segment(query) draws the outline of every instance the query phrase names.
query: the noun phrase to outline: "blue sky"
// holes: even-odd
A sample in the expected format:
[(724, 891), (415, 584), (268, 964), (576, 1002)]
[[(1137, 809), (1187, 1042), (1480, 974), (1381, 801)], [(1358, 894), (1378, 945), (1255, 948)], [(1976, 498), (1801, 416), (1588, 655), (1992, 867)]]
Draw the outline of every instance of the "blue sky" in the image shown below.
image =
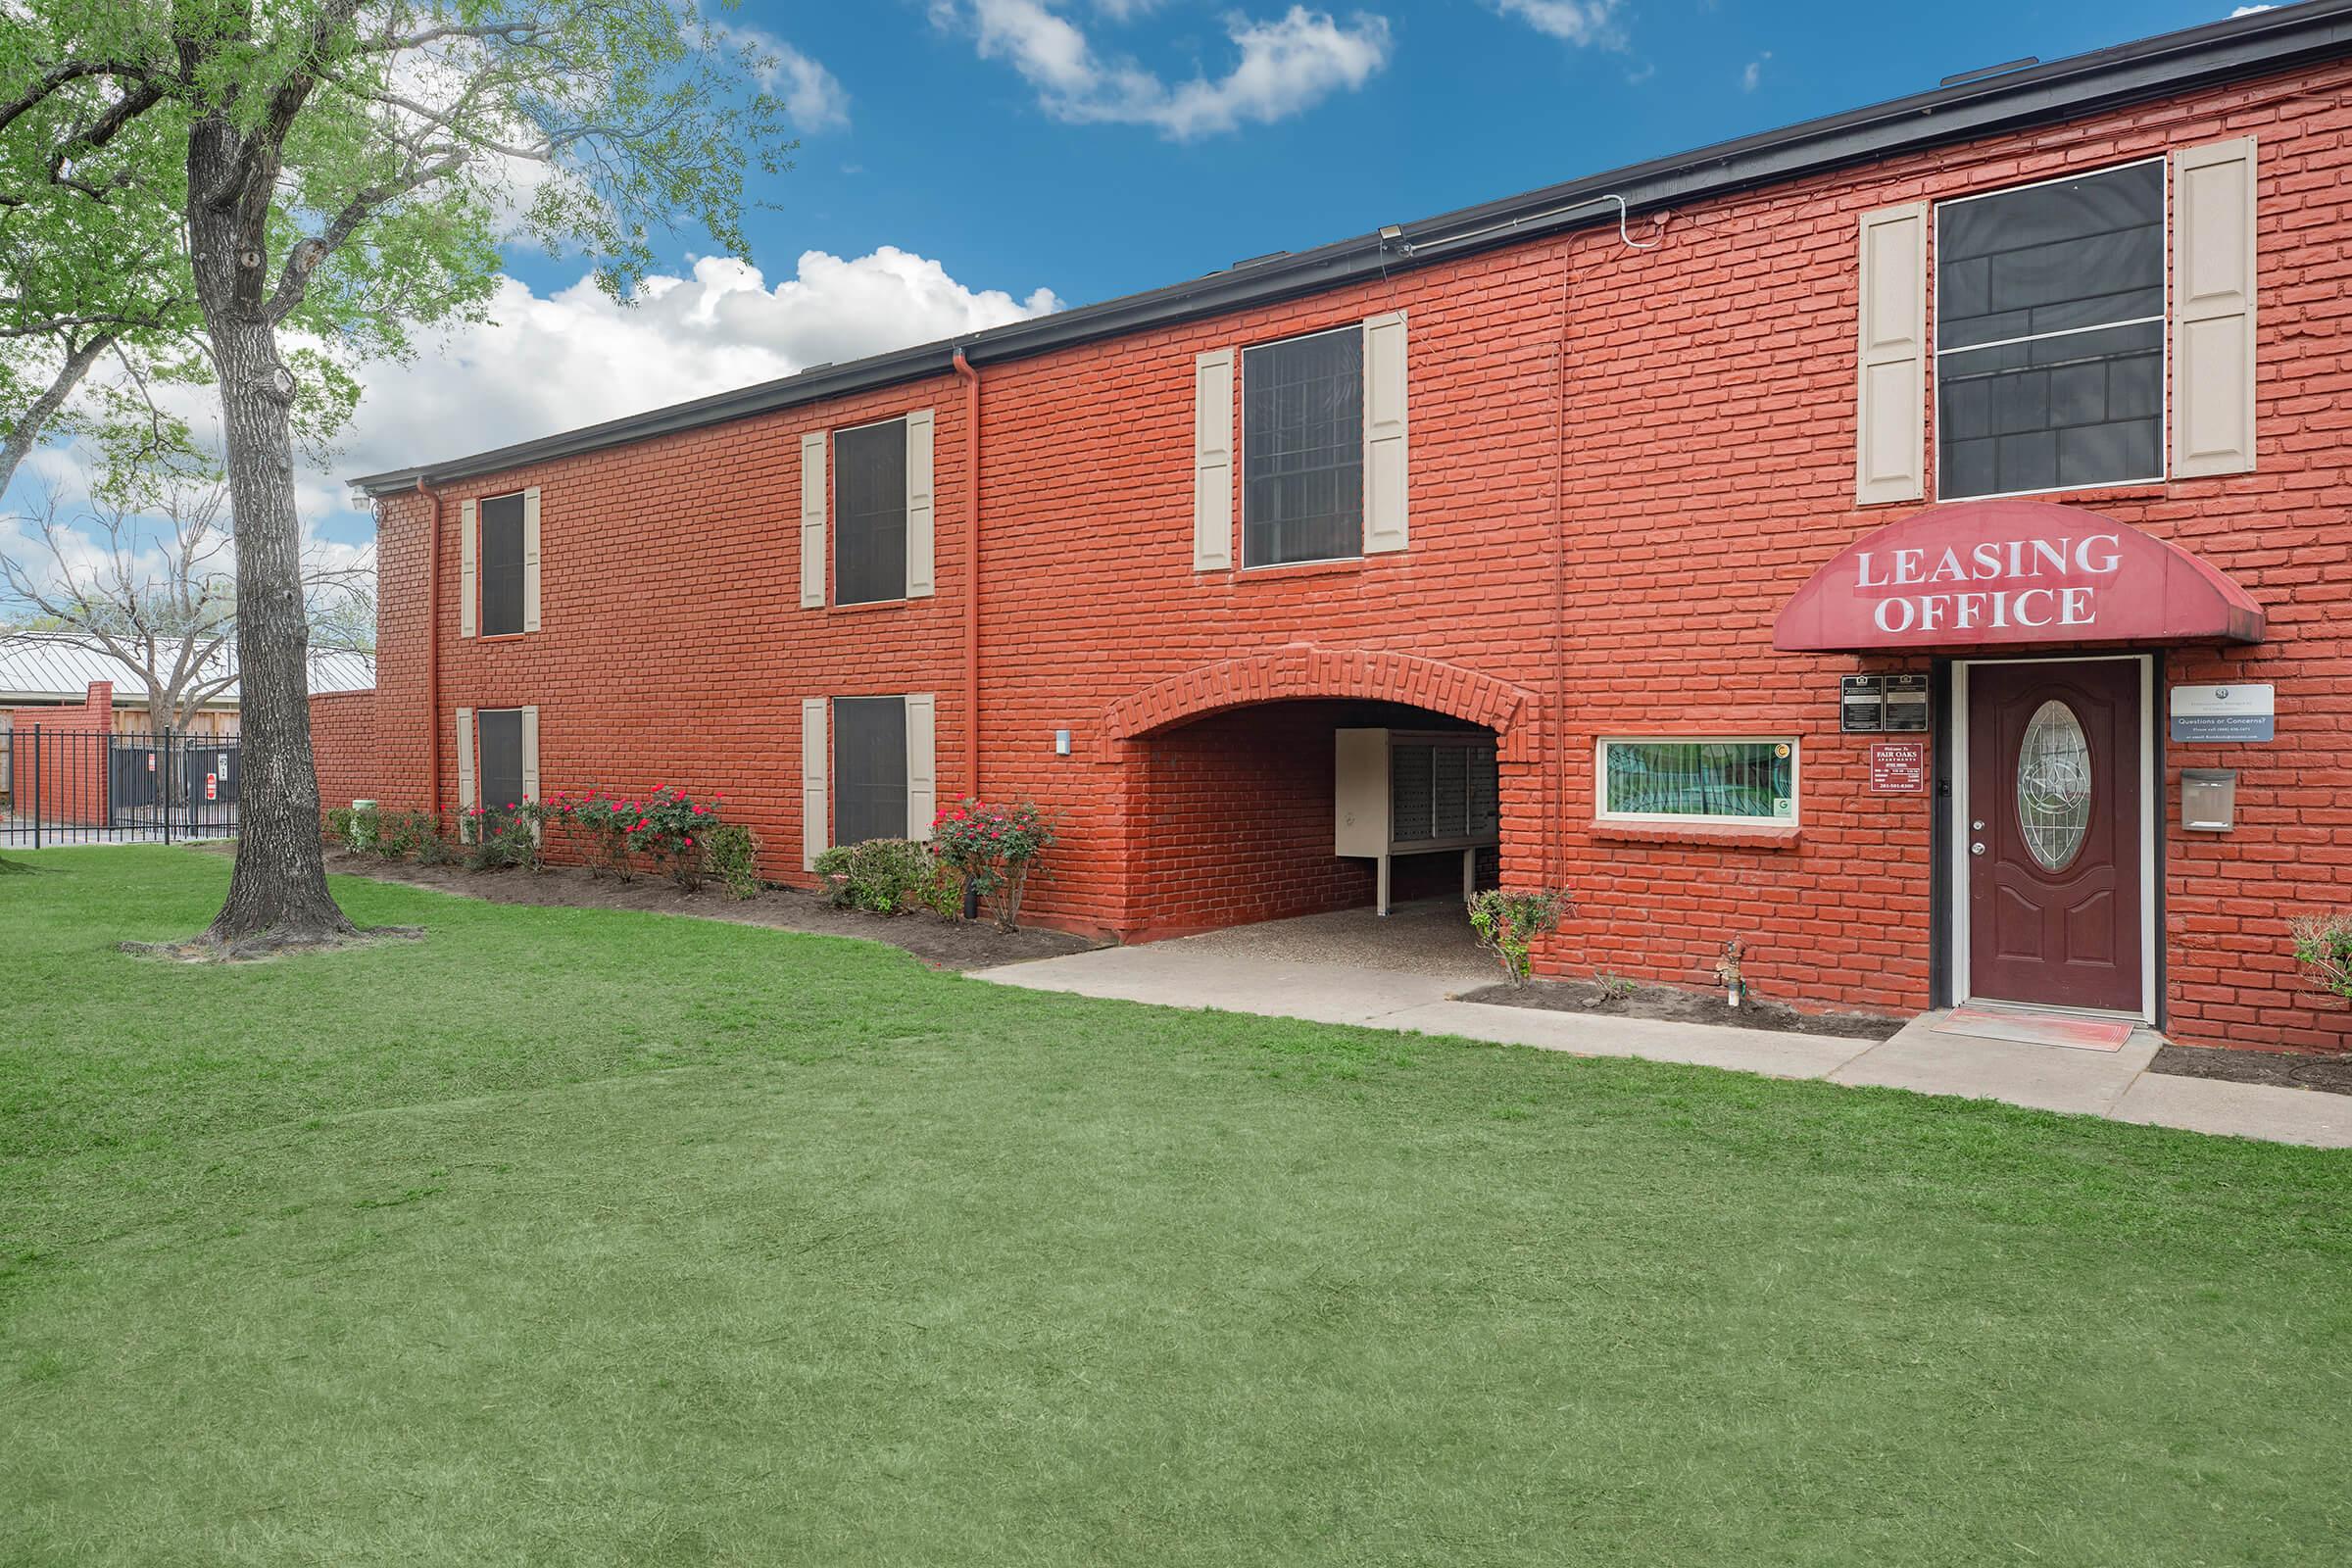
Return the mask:
[[(1555, 32), (1540, 29), (1541, 0), (1367, 0), (1363, 7), (1316, 7), (1342, 34), (1386, 35), (1380, 65), (1358, 84), (1298, 91), (1296, 108), (1278, 120), (1178, 134), (1152, 124), (1077, 121), (1021, 72), (1009, 40), (983, 56), (975, 7), (917, 0), (749, 0), (734, 16), (816, 61), (846, 95), (843, 118), (806, 132), (797, 168), (765, 194), (781, 209), (755, 220), (756, 258), (770, 273), (809, 247), (853, 257), (889, 243), (940, 260), (959, 282), (1023, 294), (1043, 284), (1074, 304), (1181, 279), (1263, 251), (1298, 248), (1620, 165), (1933, 87), (1942, 75), (2030, 54), (2048, 59), (2228, 17), (2230, 0), (2152, 3), (1788, 4), (1750, 0), (1638, 0), (1548, 7)], [(1284, 0), (1050, 0), (1106, 71), (1129, 64), (1167, 84), (1225, 77), (1240, 57), (1230, 19), (1274, 24), (1292, 9)], [(542, 259), (516, 258), (516, 274), (544, 286), (577, 274)], [(1568, 36), (1577, 16), (1599, 18), (1582, 43)], [(1117, 114), (1111, 100), (1076, 112)]]
[[(428, 336), (412, 364), (361, 367), (366, 396), (338, 451), (302, 460), (298, 487), (307, 526), (347, 551), (372, 539), (372, 516), (349, 508), (343, 477), (443, 460), (837, 362), (1196, 276), (1247, 257), (1321, 243), (1599, 171), (1934, 87), (1942, 76), (2033, 54), (2046, 60), (2228, 17), (2234, 0), (1906, 5), (1857, 0), (1368, 0), (1335, 7), (1283, 0), (749, 0), (735, 12), (705, 11), (768, 48), (803, 140), (796, 168), (758, 192), (751, 262), (718, 254), (707, 234), (672, 234), (649, 297), (625, 308), (597, 295), (578, 261), (512, 247), (490, 322)], [(73, 454), (42, 452), (10, 496), (21, 503), (40, 484), (74, 486)]]

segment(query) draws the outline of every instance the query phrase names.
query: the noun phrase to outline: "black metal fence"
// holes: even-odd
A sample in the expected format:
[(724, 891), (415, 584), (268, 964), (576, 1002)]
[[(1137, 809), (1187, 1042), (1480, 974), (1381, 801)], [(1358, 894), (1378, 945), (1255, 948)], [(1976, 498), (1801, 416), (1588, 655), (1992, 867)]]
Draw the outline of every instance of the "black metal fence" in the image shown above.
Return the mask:
[(237, 736), (122, 735), (30, 725), (0, 735), (0, 845), (28, 848), (127, 841), (166, 841), (232, 837), (237, 829), (239, 744)]

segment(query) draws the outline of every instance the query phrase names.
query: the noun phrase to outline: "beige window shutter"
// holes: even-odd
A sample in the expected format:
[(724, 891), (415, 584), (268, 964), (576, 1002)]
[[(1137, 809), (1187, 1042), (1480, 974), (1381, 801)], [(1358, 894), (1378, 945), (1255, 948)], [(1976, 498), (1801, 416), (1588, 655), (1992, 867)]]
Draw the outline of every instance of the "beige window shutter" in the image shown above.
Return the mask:
[(1926, 293), (1928, 209), (1924, 201), (1869, 212), (1860, 220), (1857, 400), (1856, 501), (1862, 505), (1918, 500), (1924, 497), (1925, 391), (1927, 370)]
[(1364, 409), (1365, 423), (1363, 547), (1365, 554), (1399, 551), (1407, 547), (1407, 412), (1406, 317), (1401, 311), (1368, 318), (1363, 324)]
[(1234, 350), (1224, 349), (1199, 355), (1196, 362), (1195, 570), (1228, 569), (1233, 564), (1233, 514)]
[(803, 608), (823, 608), (827, 602), (827, 563), (826, 532), (828, 493), (826, 479), (827, 432), (817, 431), (804, 434), (801, 439), (801, 512), (800, 603)]
[(906, 421), (906, 598), (926, 597), (934, 594), (934, 472), (935, 414), (931, 409), (910, 413)]
[(936, 694), (910, 694), (905, 700), (907, 770), (906, 805), (908, 822), (906, 836), (910, 841), (925, 842), (931, 838), (933, 821), (938, 811), (936, 750)]
[(474, 637), (477, 633), (479, 534), (478, 503), (469, 499), (461, 504), (461, 637)]
[(2255, 467), (2256, 254), (2256, 142), (2241, 138), (2176, 152), (2174, 390), (2173, 474), (2184, 477), (2250, 471)]
[(523, 520), (523, 631), (536, 632), (541, 629), (541, 489), (533, 485), (524, 492)]
[[(459, 708), (456, 711), (456, 730), (459, 807), (460, 813), (478, 805), (475, 777), (475, 743), (474, 710), (470, 708)], [(461, 813), (461, 838), (466, 836), (465, 819)]]
[(525, 801), (538, 802), (541, 798), (539, 748), (539, 709), (535, 706), (526, 706), (521, 709), (522, 790)]
[(820, 697), (802, 702), (802, 806), (805, 869), (813, 870), (817, 856), (829, 845), (829, 816), (827, 809), (827, 732), (828, 701)]

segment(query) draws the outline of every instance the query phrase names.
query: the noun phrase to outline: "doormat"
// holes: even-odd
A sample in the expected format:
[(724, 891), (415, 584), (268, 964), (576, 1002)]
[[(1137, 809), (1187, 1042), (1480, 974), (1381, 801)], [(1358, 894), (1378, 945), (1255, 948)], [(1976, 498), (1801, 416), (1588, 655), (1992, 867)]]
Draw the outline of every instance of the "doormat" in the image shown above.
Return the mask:
[(2027, 1009), (2014, 1009), (1965, 1004), (1932, 1026), (1934, 1031), (2016, 1043), (2110, 1053), (2121, 1051), (2135, 1026), (2130, 1021), (2097, 1019)]

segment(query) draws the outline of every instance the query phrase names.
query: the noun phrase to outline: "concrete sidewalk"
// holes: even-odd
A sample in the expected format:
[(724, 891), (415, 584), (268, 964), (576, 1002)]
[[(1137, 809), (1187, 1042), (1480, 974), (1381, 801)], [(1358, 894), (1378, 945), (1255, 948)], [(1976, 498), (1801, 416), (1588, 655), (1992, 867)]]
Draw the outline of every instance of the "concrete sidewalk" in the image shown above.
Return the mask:
[(1998, 1101), (2029, 1107), (2323, 1148), (2352, 1148), (2352, 1096), (2150, 1074), (2146, 1069), (2162, 1040), (2143, 1030), (2114, 1054), (1934, 1033), (1937, 1013), (1925, 1015), (1886, 1042), (1570, 1013), (1454, 1001), (1452, 995), (1489, 982), (1487, 970), (1464, 971), (1448, 957), (1412, 970), (1248, 955), (1210, 937), (1099, 951), (975, 971), (973, 978), (1012, 986), (1155, 1004), (1457, 1036), (1592, 1056), (1622, 1056)]

